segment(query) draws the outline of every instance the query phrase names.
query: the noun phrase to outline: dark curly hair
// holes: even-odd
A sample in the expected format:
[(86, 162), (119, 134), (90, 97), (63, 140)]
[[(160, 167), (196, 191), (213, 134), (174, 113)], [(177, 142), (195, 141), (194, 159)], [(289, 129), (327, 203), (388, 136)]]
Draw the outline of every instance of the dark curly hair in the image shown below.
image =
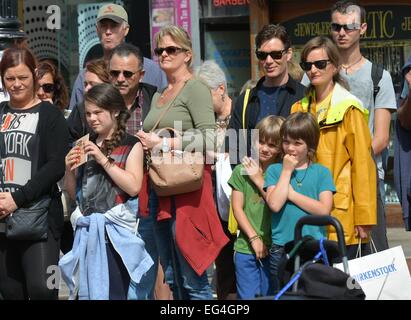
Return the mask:
[(130, 116), (129, 112), (125, 104), (123, 97), (120, 93), (119, 90), (110, 84), (106, 83), (102, 83), (94, 86), (84, 95), (84, 101), (87, 102), (92, 103), (101, 108), (108, 111), (112, 114), (116, 112), (120, 112), (116, 117), (116, 126), (110, 139), (104, 141), (102, 147), (102, 151), (109, 159), (112, 163), (110, 156), (113, 150), (120, 144), (121, 140), (126, 134), (126, 123)]
[(291, 46), (291, 41), (289, 36), (284, 26), (277, 24), (268, 24), (263, 27), (257, 35), (255, 39), (255, 42), (256, 50), (258, 50), (264, 42), (268, 41), (274, 38), (277, 38), (282, 41), (284, 45), (284, 49), (289, 49)]
[(53, 103), (62, 111), (67, 108), (69, 102), (69, 98), (68, 89), (65, 83), (64, 79), (53, 64), (46, 61), (41, 61), (38, 65), (36, 69), (36, 77), (37, 81), (41, 79), (45, 74), (50, 73), (53, 79), (54, 85), (53, 99)]

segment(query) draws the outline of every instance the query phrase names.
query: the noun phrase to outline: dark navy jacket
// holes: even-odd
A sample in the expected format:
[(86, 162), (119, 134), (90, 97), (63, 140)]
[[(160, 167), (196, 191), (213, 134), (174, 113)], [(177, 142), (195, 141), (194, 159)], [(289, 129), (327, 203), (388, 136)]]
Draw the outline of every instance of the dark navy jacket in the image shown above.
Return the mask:
[[(229, 136), (226, 137), (225, 150), (226, 152), (230, 152), (230, 161), (233, 166), (241, 162), (239, 151), (240, 144), (244, 141), (242, 133), (239, 130), (243, 128), (242, 118), (243, 112), (243, 105), (245, 93), (243, 93), (236, 101), (233, 114), (230, 121), (229, 128), (236, 130), (237, 144), (233, 143), (233, 138)], [(296, 102), (300, 100), (304, 97), (305, 87), (301, 84), (293, 79), (289, 76), (289, 81), (285, 84), (284, 89), (279, 92), (277, 100), (277, 105), (278, 111), (275, 115), (286, 117), (290, 114), (291, 106)], [(260, 102), (258, 96), (258, 91), (266, 77), (262, 77), (258, 82), (255, 88), (250, 91), (245, 117), (245, 129), (252, 129), (256, 128), (258, 116), (260, 112)], [(247, 130), (247, 156), (250, 156), (251, 152), (251, 130)], [(231, 135), (233, 130), (229, 130), (228, 134)]]
[[(411, 170), (410, 166), (411, 160), (411, 131), (402, 127), (398, 119), (397, 118), (395, 125), (395, 132), (396, 134), (394, 144), (394, 180), (395, 186), (402, 208), (405, 227), (407, 231), (411, 231), (411, 222), (410, 215), (411, 205), (410, 207), (411, 199)], [(402, 69), (404, 78), (406, 72), (411, 66), (411, 56), (410, 56)]]

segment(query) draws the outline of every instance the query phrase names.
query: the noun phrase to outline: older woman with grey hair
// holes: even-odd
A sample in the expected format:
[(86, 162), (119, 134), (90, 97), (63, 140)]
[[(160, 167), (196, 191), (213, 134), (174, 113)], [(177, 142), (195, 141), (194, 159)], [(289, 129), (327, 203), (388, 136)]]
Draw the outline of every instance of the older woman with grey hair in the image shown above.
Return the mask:
[[(211, 60), (206, 60), (199, 67), (195, 68), (195, 75), (200, 80), (211, 90), (214, 111), (216, 116), (216, 148), (217, 152), (221, 151), (222, 144), (224, 140), (226, 130), (230, 120), (232, 108), (232, 100), (228, 95), (226, 76), (223, 71), (215, 61)], [(231, 235), (228, 229), (228, 223), (224, 217), (223, 209), (227, 211), (230, 208), (222, 208), (221, 204), (218, 200), (218, 195), (217, 190), (214, 190), (217, 206), (220, 216), (221, 223), (226, 234), (230, 240), (221, 251), (215, 262), (216, 268), (215, 278), (216, 276), (216, 284), (217, 298), (220, 300), (227, 300), (236, 299), (236, 284), (234, 262), (233, 256), (235, 236)], [(214, 182), (214, 187), (219, 180), (216, 177), (216, 171), (213, 172)]]
[(211, 90), (214, 111), (216, 116), (217, 132), (217, 137), (216, 150), (220, 150), (225, 135), (225, 131), (227, 128), (231, 117), (232, 105), (232, 99), (228, 95), (226, 76), (223, 71), (214, 60), (206, 60), (200, 66), (195, 69), (195, 75), (200, 80)]

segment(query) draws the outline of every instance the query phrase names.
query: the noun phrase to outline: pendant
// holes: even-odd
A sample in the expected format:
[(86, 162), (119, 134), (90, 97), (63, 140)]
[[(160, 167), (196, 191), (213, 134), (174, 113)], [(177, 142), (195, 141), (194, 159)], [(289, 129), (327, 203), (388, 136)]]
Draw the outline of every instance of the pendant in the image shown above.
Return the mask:
[(297, 186), (300, 187), (302, 187), (302, 182), (297, 182)]

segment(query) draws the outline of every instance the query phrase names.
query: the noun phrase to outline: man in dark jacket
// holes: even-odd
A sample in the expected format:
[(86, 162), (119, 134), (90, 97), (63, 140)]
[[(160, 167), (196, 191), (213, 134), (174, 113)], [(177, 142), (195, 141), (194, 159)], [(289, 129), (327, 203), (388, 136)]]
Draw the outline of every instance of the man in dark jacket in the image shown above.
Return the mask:
[[(250, 91), (245, 112), (244, 111), (244, 101), (246, 93), (241, 94), (235, 104), (234, 112), (230, 122), (226, 144), (226, 151), (230, 151), (230, 160), (232, 165), (240, 163), (243, 157), (251, 155), (251, 140), (252, 130), (260, 120), (269, 115), (276, 115), (287, 117), (290, 113), (291, 106), (297, 101), (303, 98), (305, 87), (291, 78), (288, 73), (288, 68), (287, 63), (292, 57), (291, 42), (284, 26), (270, 24), (263, 27), (256, 37), (255, 41), (256, 47), (256, 55), (259, 61), (260, 67), (263, 71), (265, 75), (258, 82), (255, 88)], [(246, 149), (244, 146), (243, 131), (240, 129), (247, 129), (247, 142)]]
[[(127, 132), (132, 135), (142, 128), (142, 123), (150, 108), (152, 98), (157, 89), (157, 87), (141, 82), (144, 75), (143, 64), (143, 57), (139, 48), (130, 44), (123, 43), (116, 47), (113, 51), (110, 57), (108, 67), (108, 71), (110, 75), (110, 82), (117, 87), (124, 98), (126, 105), (130, 112), (131, 116), (127, 123)], [(68, 118), (70, 133), (70, 144), (91, 131), (87, 124), (85, 114), (84, 101), (75, 107)]]
[(409, 56), (408, 60), (403, 67), (402, 72), (404, 79), (403, 90), (400, 96), (399, 107), (397, 113), (397, 119), (395, 125), (395, 131), (396, 135), (395, 139), (394, 158), (394, 178), (395, 186), (402, 208), (405, 227), (407, 231), (411, 231), (411, 171), (409, 166), (411, 159), (411, 75), (411, 56)]
[(135, 135), (142, 127), (143, 122), (150, 108), (152, 97), (157, 90), (157, 88), (151, 85), (141, 82), (144, 76), (143, 61), (143, 57), (139, 48), (133, 45), (127, 43), (123, 43), (114, 48), (110, 57), (108, 67), (110, 76), (110, 80), (113, 85), (118, 88), (124, 99), (131, 116), (127, 123), (127, 132), (132, 135)]

